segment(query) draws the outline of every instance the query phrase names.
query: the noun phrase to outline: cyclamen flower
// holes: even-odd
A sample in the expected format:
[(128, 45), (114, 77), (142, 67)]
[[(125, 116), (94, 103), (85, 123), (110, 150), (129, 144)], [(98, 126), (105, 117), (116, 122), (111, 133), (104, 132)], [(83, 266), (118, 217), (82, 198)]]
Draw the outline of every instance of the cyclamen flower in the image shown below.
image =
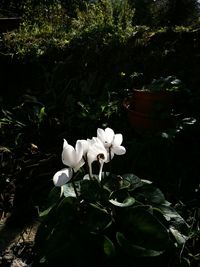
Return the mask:
[(90, 178), (92, 175), (92, 164), (94, 161), (98, 161), (100, 165), (99, 176), (99, 180), (101, 180), (102, 172), (104, 163), (108, 162), (113, 158), (114, 154), (118, 155), (122, 155), (126, 152), (125, 147), (121, 146), (122, 140), (122, 134), (115, 134), (111, 128), (107, 128), (104, 130), (98, 127), (97, 132), (97, 137), (93, 137), (92, 139), (82, 140), (77, 140), (75, 147), (69, 145), (67, 141), (64, 139), (62, 155), (62, 163), (66, 165), (70, 168), (65, 168), (59, 171), (54, 175), (53, 180), (55, 186), (61, 186), (71, 180), (73, 175), (73, 171), (76, 172), (87, 162), (89, 169)]
[(82, 145), (78, 140), (76, 143), (75, 149), (73, 146), (69, 145), (67, 141), (64, 139), (62, 155), (62, 161), (65, 165), (69, 166), (69, 168), (65, 168), (55, 173), (53, 180), (55, 186), (61, 186), (65, 184), (69, 181), (70, 181), (73, 175), (73, 169), (76, 173), (80, 167), (84, 165), (83, 154), (83, 150)]
[(87, 161), (89, 169), (90, 175), (92, 178), (92, 164), (94, 161), (98, 161), (100, 163), (99, 180), (101, 180), (101, 176), (104, 162), (107, 162), (108, 156), (107, 150), (105, 148), (103, 144), (98, 138), (94, 137), (91, 139), (83, 140), (79, 140), (82, 145), (83, 149), (83, 153), (84, 157)]
[(83, 148), (81, 142), (78, 140), (76, 143), (75, 149), (73, 146), (69, 145), (67, 141), (64, 139), (62, 155), (62, 160), (63, 164), (64, 164), (72, 168), (75, 172), (79, 170), (84, 164), (85, 163), (83, 159)]
[(60, 187), (67, 183), (69, 181), (70, 181), (73, 175), (73, 171), (72, 168), (65, 168), (61, 170), (57, 172), (56, 172), (53, 178), (54, 185)]
[(101, 141), (104, 145), (109, 154), (109, 156), (108, 161), (112, 159), (114, 156), (114, 154), (118, 155), (122, 155), (126, 153), (126, 149), (122, 146), (121, 146), (123, 139), (122, 134), (115, 134), (113, 130), (111, 128), (107, 128), (104, 130), (100, 128), (98, 128), (97, 131), (97, 136)]

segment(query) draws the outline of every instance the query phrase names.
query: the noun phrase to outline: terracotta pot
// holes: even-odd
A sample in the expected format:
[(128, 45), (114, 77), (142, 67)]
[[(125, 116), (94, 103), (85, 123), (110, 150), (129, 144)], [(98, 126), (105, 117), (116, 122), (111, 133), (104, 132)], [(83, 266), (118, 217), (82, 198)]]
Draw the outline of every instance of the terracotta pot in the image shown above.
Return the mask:
[(132, 96), (130, 99), (131, 105), (131, 109), (135, 110), (137, 112), (154, 115), (154, 114), (162, 112), (169, 113), (170, 113), (173, 108), (175, 104), (175, 94), (172, 92), (166, 91), (160, 92), (162, 91), (157, 92), (153, 92), (145, 90), (140, 90), (134, 89), (133, 92)]
[(135, 130), (140, 132), (143, 131), (160, 131), (174, 126), (175, 122), (174, 118), (173, 116), (168, 114), (167, 116), (155, 116), (151, 114), (139, 112), (133, 109), (131, 101), (133, 99), (128, 98), (123, 101), (123, 106), (125, 109), (127, 113), (128, 119), (130, 123), (130, 124)]

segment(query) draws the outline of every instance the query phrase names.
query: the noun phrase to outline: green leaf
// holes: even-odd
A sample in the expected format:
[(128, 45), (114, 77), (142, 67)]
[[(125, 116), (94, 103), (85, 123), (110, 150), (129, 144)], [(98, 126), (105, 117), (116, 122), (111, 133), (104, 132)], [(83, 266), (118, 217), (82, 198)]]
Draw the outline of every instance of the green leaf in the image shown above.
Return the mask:
[(39, 215), (40, 217), (44, 217), (49, 214), (49, 213), (56, 204), (60, 199), (60, 188), (56, 187), (53, 187), (53, 188), (50, 192), (48, 196), (46, 206), (45, 204), (45, 209), (40, 209), (39, 211)]
[(136, 207), (132, 207), (121, 209), (118, 212), (116, 219), (122, 230), (127, 239), (131, 242), (133, 241), (136, 245), (150, 249), (156, 250), (160, 251), (166, 249), (168, 246), (170, 241), (168, 232), (165, 226), (152, 214), (142, 206)]
[(89, 202), (94, 203), (101, 200), (102, 201), (107, 200), (110, 194), (110, 192), (104, 188), (101, 187), (100, 183), (96, 180), (83, 180), (81, 184), (81, 195), (85, 201)]
[(125, 174), (123, 175), (122, 176), (122, 177), (124, 180), (129, 182), (130, 184), (129, 189), (132, 190), (136, 189), (137, 188), (142, 186), (143, 184), (143, 183), (139, 177), (133, 174)]
[(160, 255), (165, 251), (160, 251), (148, 249), (137, 245), (131, 244), (125, 237), (122, 233), (118, 232), (117, 231), (116, 237), (118, 244), (122, 247), (125, 252), (131, 256), (138, 257), (155, 257)]
[(129, 194), (126, 188), (124, 188), (119, 190), (112, 192), (114, 193), (111, 193), (109, 200), (110, 203), (116, 206), (121, 207), (128, 207), (134, 204), (135, 203), (135, 199), (129, 195)]
[(125, 188), (129, 188), (130, 186), (130, 182), (124, 179), (123, 178), (122, 176), (113, 174), (112, 175), (108, 173), (105, 173), (108, 175), (105, 177), (103, 177), (103, 186), (109, 190), (112, 191), (114, 191)]
[(57, 206), (56, 208), (56, 212), (54, 214), (56, 222), (56, 226), (63, 230), (68, 226), (69, 228), (73, 228), (72, 227), (77, 220), (77, 206), (79, 203), (77, 199), (78, 198), (70, 197), (65, 197), (67, 198), (63, 198)]
[(123, 203), (124, 200), (128, 197), (130, 197), (130, 195), (128, 191), (124, 188), (122, 189), (120, 189), (115, 191), (111, 193), (109, 199), (115, 200), (121, 203)]
[(158, 205), (155, 207), (159, 208), (159, 209), (165, 218), (171, 226), (181, 232), (185, 232), (183, 233), (187, 234), (188, 230), (189, 229), (187, 224), (183, 218), (178, 213), (173, 207), (166, 205)]
[[(83, 180), (89, 180), (90, 182), (91, 179), (89, 174), (85, 174), (87, 175), (84, 175)], [(94, 173), (93, 178), (95, 178), (97, 181), (99, 178), (99, 176), (95, 174)]]
[(145, 204), (162, 204), (166, 203), (166, 201), (163, 193), (157, 188), (151, 185), (147, 184), (146, 184), (139, 188), (134, 192), (134, 197), (140, 202), (144, 203)]
[[(71, 183), (66, 183), (66, 184), (62, 186), (63, 190), (63, 193), (65, 197), (76, 197), (76, 195), (73, 184)], [(77, 181), (75, 182), (74, 183), (74, 184), (78, 193), (80, 193), (81, 182), (83, 181)]]
[(106, 236), (104, 236), (104, 252), (107, 256), (111, 257), (115, 255), (115, 247), (112, 241)]
[(49, 205), (52, 205), (56, 203), (60, 198), (60, 188), (58, 187), (53, 187), (53, 188), (50, 192), (48, 196), (48, 200), (47, 200)]
[(174, 227), (170, 227), (169, 229), (170, 231), (174, 237), (178, 245), (181, 246), (187, 241), (187, 236), (186, 236), (182, 234), (176, 229)]
[(39, 116), (39, 122), (41, 123), (44, 119), (46, 116), (45, 107), (43, 107), (40, 109)]
[(106, 210), (101, 208), (98, 206), (93, 204), (89, 204), (86, 209), (85, 214), (84, 220), (84, 224), (87, 230), (91, 233), (97, 233), (101, 232), (106, 228), (112, 223), (112, 219), (110, 215)]
[(126, 197), (122, 203), (117, 201), (118, 200), (110, 199), (109, 201), (110, 203), (116, 206), (121, 207), (128, 207), (134, 204), (135, 203), (135, 199), (132, 197), (127, 197), (127, 199)]
[(41, 212), (39, 212), (39, 215), (41, 218), (44, 217), (49, 214), (49, 213), (53, 207), (52, 205), (51, 207), (50, 207), (46, 209)]

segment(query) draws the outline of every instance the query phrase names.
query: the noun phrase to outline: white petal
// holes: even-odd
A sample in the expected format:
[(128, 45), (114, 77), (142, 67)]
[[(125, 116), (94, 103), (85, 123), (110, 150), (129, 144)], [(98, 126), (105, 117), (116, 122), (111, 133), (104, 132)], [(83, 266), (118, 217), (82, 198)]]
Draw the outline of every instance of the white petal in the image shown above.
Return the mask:
[(112, 147), (112, 152), (116, 154), (117, 155), (122, 155), (126, 153), (126, 149), (122, 146), (115, 146), (117, 147)]
[(114, 136), (115, 135), (114, 132), (111, 128), (106, 128), (105, 130), (106, 140), (108, 144), (109, 142), (109, 144), (113, 142)]
[(65, 184), (69, 181), (70, 181), (73, 175), (73, 170), (70, 168), (65, 168), (61, 170), (56, 173), (55, 174), (53, 177), (53, 179), (54, 185), (60, 187)]
[(87, 153), (89, 148), (89, 140), (88, 142), (89, 138), (88, 140), (79, 140), (76, 142), (80, 142), (82, 146), (83, 151), (83, 155), (84, 157)]
[(73, 162), (73, 158), (72, 154), (74, 154), (74, 148), (70, 145), (69, 144), (63, 148), (62, 155), (62, 160), (63, 164), (64, 164), (71, 167), (71, 166)]
[(83, 153), (83, 149), (82, 145), (80, 141), (77, 141), (76, 144), (76, 149), (72, 148), (74, 147), (65, 142), (65, 145), (63, 149), (62, 156), (62, 160), (63, 164), (64, 164), (70, 167), (78, 169), (77, 168), (77, 166), (82, 159)]
[(112, 145), (115, 146), (120, 146), (122, 143), (123, 139), (122, 134), (115, 134), (114, 139)]
[(92, 163), (92, 162), (97, 160), (97, 157), (98, 153), (95, 153), (97, 152), (91, 149), (90, 148), (87, 154), (87, 160), (89, 167)]
[(64, 149), (67, 145), (68, 147), (68, 143), (64, 138), (63, 143), (63, 147)]
[(76, 164), (77, 165), (73, 167), (74, 171), (75, 172), (76, 172), (85, 164), (85, 160), (83, 158)]
[(82, 143), (78, 140), (76, 143), (75, 150), (76, 158), (76, 162), (78, 162), (82, 159), (83, 155), (83, 148)]
[(97, 130), (97, 137), (104, 143), (106, 141), (105, 138), (105, 131), (103, 129), (99, 128)]
[(87, 139), (89, 140), (89, 144), (92, 145), (96, 144), (96, 143), (102, 146), (103, 146), (103, 144), (102, 140), (97, 137), (93, 137), (92, 139)]

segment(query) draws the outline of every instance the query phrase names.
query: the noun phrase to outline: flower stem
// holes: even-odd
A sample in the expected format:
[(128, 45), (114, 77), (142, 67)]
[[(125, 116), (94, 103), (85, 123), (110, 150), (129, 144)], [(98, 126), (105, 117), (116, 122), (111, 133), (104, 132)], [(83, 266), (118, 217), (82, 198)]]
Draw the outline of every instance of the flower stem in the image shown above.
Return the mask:
[(78, 192), (76, 188), (75, 182), (72, 180), (72, 184), (74, 189), (75, 195), (76, 193), (76, 198), (80, 197), (79, 196)]
[(103, 166), (104, 162), (101, 162), (100, 164), (99, 177), (99, 178), (100, 183), (102, 178), (102, 174)]
[(109, 176), (113, 175), (112, 174), (112, 170), (111, 159), (111, 147), (109, 147), (109, 163), (110, 171)]
[(86, 164), (86, 166), (89, 176), (90, 180), (92, 180), (92, 169), (91, 165), (88, 164), (87, 155), (87, 153), (85, 157), (83, 157), (83, 158)]
[(74, 189), (75, 194), (78, 199), (79, 195), (79, 194), (76, 188), (76, 186), (74, 180), (78, 175), (78, 171), (71, 181)]

